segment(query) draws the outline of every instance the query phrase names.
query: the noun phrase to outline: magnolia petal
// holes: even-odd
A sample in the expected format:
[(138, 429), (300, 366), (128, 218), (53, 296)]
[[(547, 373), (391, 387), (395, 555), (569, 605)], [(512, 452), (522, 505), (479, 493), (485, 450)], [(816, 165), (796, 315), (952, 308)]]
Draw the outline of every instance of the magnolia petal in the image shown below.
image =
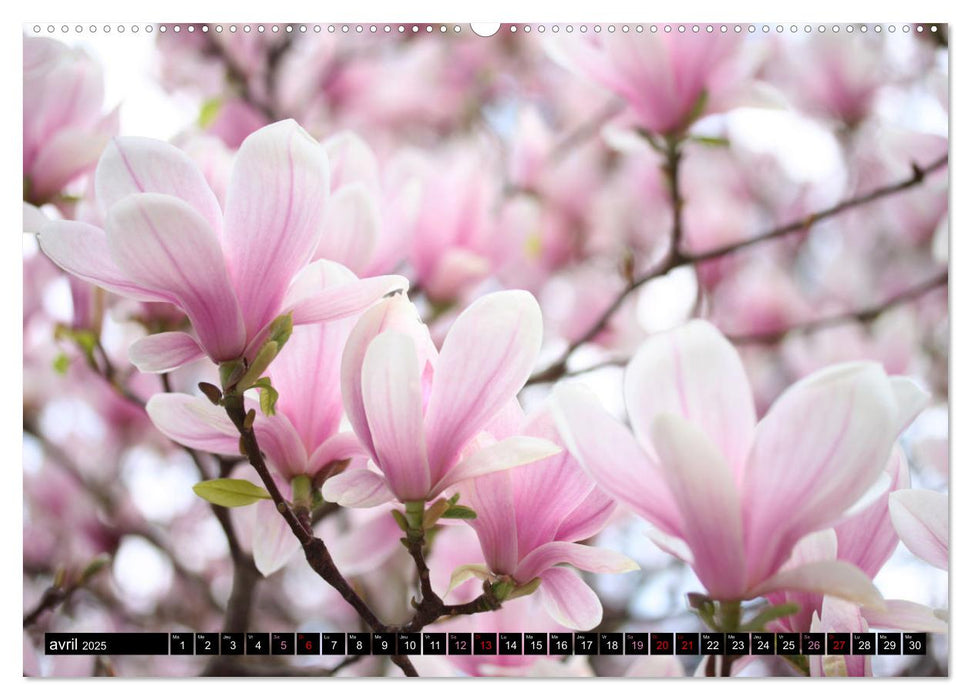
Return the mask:
[(322, 258), (340, 263), (359, 273), (366, 269), (372, 257), (380, 228), (380, 216), (375, 198), (362, 184), (352, 184), (341, 188), (333, 194), (328, 202), (323, 235), (314, 254), (314, 258)]
[(702, 431), (677, 414), (662, 413), (656, 415), (650, 428), (650, 438), (656, 450), (661, 470), (678, 506), (682, 522), (682, 537), (693, 552), (693, 569), (712, 597), (722, 599), (738, 599), (744, 591), (746, 568), (742, 526), (742, 510), (731, 469), (717, 449)]
[(300, 549), (300, 542), (294, 535), (286, 521), (279, 515), (273, 501), (263, 500), (252, 506), (252, 538), (251, 545), (255, 566), (263, 576), (269, 576), (285, 566)]
[(798, 591), (818, 593), (835, 597), (879, 610), (885, 607), (883, 598), (870, 579), (857, 567), (847, 562), (832, 560), (812, 562), (783, 570), (749, 591), (748, 597), (762, 596), (777, 591)]
[(355, 469), (333, 476), (325, 481), (322, 490), (322, 495), (325, 500), (347, 507), (364, 508), (373, 507), (391, 501), (394, 497), (389, 489), (383, 476), (368, 469)]
[(96, 163), (110, 137), (107, 133), (97, 134), (85, 129), (66, 129), (57, 133), (47, 142), (42, 145), (31, 169), (31, 196), (41, 201), (57, 192)]
[(170, 195), (184, 201), (206, 221), (212, 231), (218, 236), (222, 230), (222, 213), (217, 199), (201, 171), (188, 155), (173, 145), (160, 140), (138, 137), (119, 137), (112, 140), (105, 149), (98, 164), (95, 175), (95, 188), (99, 203), (105, 213), (109, 212), (114, 205), (128, 196), (137, 193), (153, 193)]
[(146, 404), (146, 412), (154, 424), (161, 432), (174, 441), (185, 446), (202, 451), (220, 454), (239, 455), (239, 433), (223, 409), (210, 403), (207, 399), (182, 394), (166, 393), (153, 395)]
[(885, 601), (886, 609), (880, 610), (864, 607), (861, 612), (871, 628), (944, 634), (948, 632), (948, 622), (941, 618), (933, 608), (917, 603), (904, 600), (891, 599)]
[(874, 484), (886, 464), (896, 433), (896, 403), (884, 370), (879, 364), (858, 362), (836, 365), (815, 373), (791, 386), (781, 395), (757, 427), (742, 490), (750, 586), (772, 575), (789, 556), (794, 544), (807, 533), (831, 526)]
[(428, 498), (436, 496), (446, 489), (462, 481), (487, 474), (531, 463), (559, 453), (562, 448), (546, 440), (524, 436), (517, 436), (506, 439), (475, 451), (445, 473), (432, 488)]
[(685, 541), (679, 537), (673, 536), (655, 527), (651, 527), (645, 533), (648, 539), (660, 549), (666, 553), (690, 565), (694, 562), (693, 554)]
[[(287, 415), (308, 450), (314, 450), (338, 432), (344, 413), (340, 388), (340, 369), (341, 355), (354, 319), (350, 318), (331, 323), (295, 326), (282, 354), (269, 367), (268, 374), (279, 395), (276, 410)], [(313, 381), (308, 381), (308, 372), (312, 372)]]
[(572, 542), (550, 542), (538, 547), (521, 559), (514, 575), (517, 581), (525, 583), (558, 564), (569, 564), (579, 569), (597, 573), (623, 573), (638, 570), (639, 566), (630, 558), (617, 552)]
[(491, 579), (492, 575), (488, 567), (483, 564), (469, 564), (457, 567), (452, 573), (450, 579), (448, 588), (444, 596), (446, 596), (463, 583), (473, 578), (485, 581)]
[(152, 373), (162, 373), (171, 371), (206, 355), (193, 336), (183, 332), (165, 332), (144, 337), (134, 342), (130, 347), (128, 353), (129, 359), (141, 372)]
[(43, 252), (57, 265), (68, 272), (90, 283), (110, 291), (139, 301), (160, 302), (174, 302), (174, 296), (167, 292), (147, 289), (131, 281), (112, 260), (105, 231), (85, 223), (70, 221), (50, 221), (42, 225), (38, 241)]
[(367, 452), (353, 432), (342, 432), (334, 435), (318, 446), (309, 458), (309, 465), (308, 472), (313, 474), (331, 463), (361, 457), (368, 457)]
[(582, 501), (568, 515), (556, 532), (556, 539), (571, 541), (578, 541), (588, 539), (601, 531), (615, 511), (617, 506), (616, 501), (595, 486)]
[(339, 282), (332, 281), (333, 275), (327, 270), (338, 264), (330, 261), (318, 260), (305, 268), (294, 281), (283, 302), (284, 312), (293, 312), (293, 322), (297, 325), (332, 321), (362, 312), (389, 294), (407, 291), (409, 284), (406, 278), (396, 275), (388, 275), (358, 279), (348, 270), (344, 269), (350, 276)]
[(380, 188), (380, 171), (377, 159), (371, 148), (356, 133), (349, 131), (341, 131), (331, 136), (322, 144), (328, 156), (332, 189), (337, 190), (353, 183), (360, 183), (372, 190)]
[[(514, 486), (517, 527), (520, 546), (525, 552), (551, 540), (578, 541), (593, 536), (603, 527), (615, 507), (615, 502), (598, 488), (570, 453), (565, 450), (559, 454), (532, 464), (528, 469), (516, 470), (512, 475)], [(557, 443), (561, 440), (549, 410), (542, 410), (533, 414), (526, 425), (522, 426), (522, 410), (517, 400), (513, 400), (499, 415), (504, 417), (490, 422), (487, 429), (491, 432), (503, 422), (514, 421), (519, 413), (519, 425), (509, 426), (509, 434), (521, 433)]]
[(920, 489), (906, 489), (897, 491), (890, 495), (889, 510), (892, 523), (902, 542), (912, 553), (936, 567), (944, 570), (948, 569), (949, 536), (948, 525), (948, 494)]
[(425, 444), (422, 387), (415, 345), (407, 335), (389, 330), (375, 338), (367, 350), (361, 370), (362, 397), (374, 448), (375, 461), (385, 476), (390, 489), (401, 502), (426, 500), (431, 482)]
[(293, 120), (284, 120), (259, 129), (245, 139), (236, 155), (226, 197), (224, 242), (234, 285), (245, 319), (247, 332), (252, 336), (275, 317), (293, 276), (309, 261), (318, 244), (322, 232), (327, 198), (330, 190), (328, 161), (324, 148)]
[(739, 481), (755, 429), (755, 412), (752, 392), (738, 352), (712, 324), (702, 320), (694, 320), (673, 330), (653, 336), (642, 344), (628, 366), (624, 382), (625, 401), (634, 434), (643, 446), (651, 445), (650, 429), (653, 419), (660, 413), (672, 413), (680, 416), (698, 428), (714, 442)]
[(51, 221), (40, 208), (24, 201), (22, 210), (23, 216), (23, 232), (38, 234), (44, 226)]
[(594, 394), (588, 389), (577, 383), (556, 385), (553, 394), (552, 411), (561, 436), (568, 449), (598, 486), (612, 497), (669, 534), (680, 536), (680, 518), (673, 498), (653, 459), (644, 452), (627, 429), (605, 411)]
[(255, 411), (256, 417), (253, 427), (258, 443), (270, 466), (284, 479), (289, 480), (296, 476), (307, 474), (309, 470), (309, 459), (305, 448), (299, 436), (287, 417), (278, 411), (272, 416), (264, 415), (257, 401), (246, 398), (246, 409)]
[(602, 606), (595, 592), (573, 571), (561, 567), (557, 567), (544, 571), (538, 593), (546, 610), (553, 619), (568, 628), (580, 630), (590, 630), (601, 623), (603, 612)]
[(478, 516), (470, 523), (476, 533), (485, 559), (492, 571), (501, 574), (513, 574), (519, 561), (517, 521), (512, 482), (509, 472), (496, 472), (469, 480), (462, 486), (462, 501), (474, 510)]
[(464, 445), (522, 388), (534, 366), (542, 339), (542, 318), (538, 303), (531, 294), (520, 289), (489, 294), (478, 299), (462, 312), (451, 327), (441, 349), (426, 413), (428, 454), (433, 476), (442, 477)]
[[(824, 633), (828, 632), (851, 633), (868, 631), (867, 620), (863, 618), (859, 607), (852, 603), (829, 596), (823, 599), (819, 615), (814, 611), (809, 631)], [(852, 655), (848, 653), (837, 655), (812, 655), (808, 657), (812, 676), (841, 677), (859, 677), (872, 675), (869, 662), (870, 657), (865, 655)]]
[(185, 202), (167, 194), (132, 194), (110, 209), (107, 222), (108, 244), (112, 257), (126, 276), (146, 288), (170, 295), (189, 317), (200, 344), (215, 362), (235, 359), (243, 352), (246, 338), (239, 306), (233, 292), (216, 236), (203, 218)]
[(892, 492), (909, 487), (910, 481), (907, 459), (900, 447), (895, 444), (884, 473), (888, 481), (879, 496), (866, 508), (836, 525), (835, 529), (838, 541), (838, 554), (836, 558), (855, 564), (869, 576), (874, 578), (896, 549), (899, 539), (891, 521), (889, 509), (889, 496)]
[(900, 376), (890, 377), (891, 386), (897, 406), (896, 423), (897, 435), (904, 431), (913, 421), (921, 411), (929, 405), (932, 397), (930, 393), (925, 390), (910, 378)]
[[(348, 420), (364, 446), (373, 454), (374, 448), (362, 397), (361, 373), (365, 355), (371, 343), (379, 334), (389, 329), (409, 333), (414, 340), (419, 332), (425, 333), (426, 343), (431, 342), (414, 306), (401, 294), (383, 300), (360, 316), (346, 341), (341, 361), (341, 393)], [(320, 265), (321, 260), (309, 267)]]

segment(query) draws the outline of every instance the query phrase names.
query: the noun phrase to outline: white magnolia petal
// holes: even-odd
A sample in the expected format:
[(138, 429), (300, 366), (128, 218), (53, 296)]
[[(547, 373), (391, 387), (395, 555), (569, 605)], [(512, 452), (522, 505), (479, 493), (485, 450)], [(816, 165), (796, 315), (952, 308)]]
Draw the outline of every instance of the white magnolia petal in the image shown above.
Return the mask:
[(143, 373), (162, 373), (171, 371), (203, 357), (205, 353), (193, 336), (183, 332), (165, 332), (144, 337), (136, 341), (130, 346), (128, 354), (130, 362)]
[(325, 500), (347, 507), (364, 508), (374, 507), (393, 500), (393, 496), (388, 488), (383, 476), (368, 469), (355, 469), (331, 477), (324, 484), (322, 488), (322, 495)]
[(920, 489), (905, 489), (891, 493), (889, 503), (890, 515), (893, 525), (901, 540), (909, 550), (935, 567), (948, 570), (949, 533), (948, 528), (948, 494)]
[(778, 591), (797, 591), (818, 593), (835, 597), (879, 610), (885, 607), (884, 599), (869, 578), (857, 567), (846, 562), (833, 560), (812, 562), (783, 570), (749, 591), (750, 598)]
[(515, 436), (475, 451), (445, 473), (431, 489), (430, 498), (436, 496), (446, 489), (464, 480), (534, 462), (561, 453), (561, 447), (547, 440), (524, 436)]
[(590, 630), (601, 623), (603, 612), (603, 608), (595, 592), (573, 571), (560, 567), (555, 567), (544, 572), (538, 594), (546, 610), (554, 620), (568, 628), (580, 630)]

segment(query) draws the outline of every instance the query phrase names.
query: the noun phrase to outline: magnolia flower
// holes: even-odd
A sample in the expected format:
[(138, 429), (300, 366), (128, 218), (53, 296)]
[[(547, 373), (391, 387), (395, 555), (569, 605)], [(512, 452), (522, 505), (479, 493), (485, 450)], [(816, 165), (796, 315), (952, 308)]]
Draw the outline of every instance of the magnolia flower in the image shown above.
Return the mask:
[[(809, 631), (815, 633), (837, 632), (842, 633), (861, 633), (869, 631), (867, 620), (862, 616), (858, 607), (849, 602), (826, 596), (823, 600), (820, 612), (813, 612)], [(811, 676), (816, 677), (853, 677), (872, 676), (871, 655), (847, 655), (811, 655), (807, 657)]]
[(418, 281), (429, 297), (436, 300), (453, 300), (488, 276), (492, 269), (488, 255), (488, 242), (495, 236), (491, 214), (496, 195), (494, 184), (489, 177), (483, 177), (485, 155), (473, 149), (456, 151), (436, 162), (424, 163), (421, 200), (414, 226), (409, 258)]
[(534, 365), (541, 344), (542, 322), (538, 305), (532, 295), (518, 290), (493, 293), (476, 300), (456, 318), (438, 354), (413, 305), (400, 295), (386, 299), (364, 314), (352, 332), (345, 349), (342, 364), (342, 389), (345, 408), (353, 429), (369, 453), (376, 469), (355, 469), (333, 477), (323, 487), (324, 498), (346, 506), (369, 507), (395, 498), (403, 503), (429, 501), (462, 480), (548, 457), (560, 451), (552, 442), (530, 437), (511, 437), (491, 444), (477, 435), (523, 386)]
[(949, 540), (948, 521), (948, 494), (920, 489), (905, 489), (892, 494), (890, 498), (889, 510), (893, 525), (901, 540), (912, 553), (936, 567), (944, 570), (948, 569)]
[(631, 109), (638, 123), (649, 131), (664, 134), (678, 133), (690, 126), (692, 121), (718, 107), (737, 86), (743, 73), (739, 58), (741, 43), (737, 37), (725, 34), (697, 35), (672, 33), (646, 35), (624, 34), (559, 37), (547, 43), (553, 58), (576, 73), (605, 87), (623, 98)]
[(654, 539), (665, 550), (689, 563), (712, 598), (729, 601), (749, 599), (779, 590), (800, 590), (829, 593), (879, 607), (881, 598), (867, 576), (847, 562), (820, 561), (780, 572), (798, 540), (809, 533), (831, 526), (872, 487), (883, 469), (896, 436), (923, 406), (926, 395), (906, 378), (888, 378), (876, 363), (849, 363), (822, 370), (792, 385), (757, 424), (752, 395), (739, 354), (712, 324), (698, 320), (646, 340), (629, 365), (625, 379), (625, 400), (634, 435), (601, 409), (586, 390), (571, 384), (555, 389), (554, 414), (567, 446), (603, 490), (658, 527)]
[(198, 167), (183, 152), (163, 142), (139, 138), (117, 138), (103, 154), (95, 174), (97, 198), (106, 216), (105, 230), (81, 222), (57, 221), (45, 225), (40, 232), (40, 246), (52, 260), (67, 271), (105, 289), (141, 301), (174, 303), (189, 317), (193, 333), (169, 332), (148, 336), (131, 345), (130, 360), (144, 372), (166, 372), (207, 354), (216, 364), (254, 356), (274, 319), (292, 312), (294, 325), (334, 320), (362, 310), (388, 292), (407, 287), (407, 281), (394, 275), (363, 280), (335, 274), (325, 260), (307, 266), (322, 234), (329, 183), (325, 150), (291, 119), (262, 128), (246, 139), (236, 156), (223, 210)]
[[(272, 385), (280, 393), (274, 415), (268, 416), (257, 410), (254, 431), (271, 472), (287, 494), (291, 480), (301, 475), (319, 482), (347, 460), (365, 455), (354, 433), (340, 431), (343, 409), (340, 390), (340, 354), (355, 319), (348, 318), (332, 323), (297, 327), (284, 349), (268, 370)], [(146, 409), (155, 426), (170, 439), (193, 449), (235, 456), (239, 454), (239, 433), (223, 408), (213, 405), (208, 399), (181, 394), (155, 394), (148, 402)], [(267, 500), (252, 507), (261, 524), (253, 545), (258, 569), (267, 575), (282, 566), (299, 545), (282, 518), (271, 516), (275, 505)]]
[(23, 74), (23, 159), (24, 199), (36, 203), (44, 202), (60, 192), (70, 182), (93, 167), (106, 144), (118, 127), (118, 110), (103, 116), (104, 83), (100, 67), (83, 51), (72, 49), (52, 39), (25, 36), (23, 42), (24, 69)]
[[(626, 556), (577, 543), (595, 535), (603, 528), (616, 504), (596, 486), (568, 453), (562, 452), (526, 467), (477, 477), (462, 485), (462, 496), (478, 516), (469, 523), (475, 528), (490, 574), (511, 578), (513, 585), (525, 586), (540, 578), (538, 593), (549, 615), (562, 625), (576, 629), (591, 629), (600, 623), (603, 609), (596, 594), (574, 571), (558, 564), (569, 564), (583, 570), (604, 573), (620, 573), (636, 569), (637, 565)], [(545, 411), (526, 421), (516, 403), (517, 416), (510, 422), (511, 432), (559, 442), (551, 415)], [(472, 573), (475, 569), (467, 566), (465, 571)]]

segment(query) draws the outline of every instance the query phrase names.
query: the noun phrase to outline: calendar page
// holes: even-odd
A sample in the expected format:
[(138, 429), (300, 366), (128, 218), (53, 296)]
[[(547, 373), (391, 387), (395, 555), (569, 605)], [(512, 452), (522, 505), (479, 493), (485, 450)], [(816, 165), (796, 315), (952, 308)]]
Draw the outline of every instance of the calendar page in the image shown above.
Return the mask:
[(949, 675), (949, 29), (946, 23), (117, 23), (69, 21), (23, 25), (23, 675), (33, 677), (884, 677)]

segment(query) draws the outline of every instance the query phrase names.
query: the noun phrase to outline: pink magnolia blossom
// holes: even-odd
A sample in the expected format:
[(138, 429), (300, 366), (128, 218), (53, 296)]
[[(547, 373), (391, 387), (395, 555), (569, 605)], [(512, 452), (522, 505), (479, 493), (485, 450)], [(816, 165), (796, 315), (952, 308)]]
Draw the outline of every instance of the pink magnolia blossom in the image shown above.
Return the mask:
[(418, 215), (420, 184), (418, 177), (410, 171), (408, 158), (394, 158), (381, 162), (367, 143), (353, 132), (343, 130), (322, 142), (330, 162), (332, 195), (327, 208), (327, 229), (335, 234), (322, 237), (314, 256), (339, 262), (361, 276), (381, 274), (393, 270), (401, 263), (409, 244), (413, 224)]
[(799, 381), (782, 394), (761, 421), (757, 422), (750, 388), (738, 353), (713, 325), (699, 319), (647, 339), (628, 366), (625, 381), (625, 401), (634, 435), (599, 407), (587, 391), (576, 385), (562, 385), (555, 390), (554, 413), (567, 446), (603, 490), (656, 526), (655, 543), (689, 563), (713, 599), (744, 600), (780, 590), (827, 592), (879, 607), (881, 599), (868, 577), (849, 563), (834, 561), (818, 562), (780, 572), (796, 543), (805, 535), (833, 525), (877, 481), (897, 434), (923, 406), (924, 394), (910, 380), (889, 377), (874, 363), (850, 363), (832, 367)]
[[(869, 626), (858, 607), (846, 601), (827, 596), (823, 599), (821, 612), (813, 612), (809, 631), (814, 633), (841, 632), (861, 633), (869, 631)], [(807, 657), (810, 669), (810, 677), (855, 677), (872, 676), (871, 655), (847, 655), (815, 655)]]
[(362, 310), (390, 291), (407, 287), (407, 280), (394, 276), (359, 280), (331, 274), (325, 260), (307, 266), (323, 230), (329, 185), (328, 161), (323, 148), (290, 119), (262, 128), (246, 139), (236, 157), (223, 209), (197, 166), (180, 150), (163, 142), (138, 138), (118, 138), (104, 153), (96, 171), (96, 187), (99, 203), (106, 215), (105, 230), (81, 222), (59, 221), (44, 225), (39, 238), (43, 251), (63, 269), (110, 291), (142, 301), (169, 302), (186, 312), (195, 333), (169, 332), (146, 337), (131, 346), (130, 360), (143, 371), (163, 373), (207, 354), (216, 364), (250, 356), (259, 348), (271, 323), (280, 315), (292, 312), (294, 325), (330, 321)]
[[(259, 411), (254, 427), (258, 440), (271, 468), (288, 481), (299, 475), (313, 476), (332, 463), (364, 454), (353, 432), (340, 432), (340, 423), (343, 416), (339, 381), (340, 351), (349, 330), (349, 318), (337, 322), (297, 328), (281, 353), (267, 372), (279, 396), (274, 415), (264, 415)], [(172, 393), (154, 395), (147, 404), (148, 414), (158, 429), (176, 442), (200, 450), (232, 455), (239, 455), (239, 433), (222, 408), (214, 405), (205, 398)]]
[(385, 299), (361, 317), (345, 346), (342, 367), (342, 391), (347, 415), (357, 436), (368, 451), (376, 469), (357, 469), (335, 476), (324, 485), (323, 496), (342, 505), (368, 507), (394, 498), (402, 502), (428, 501), (462, 480), (538, 460), (559, 452), (559, 448), (544, 439), (516, 436), (490, 444), (476, 436), (523, 386), (535, 364), (543, 333), (539, 306), (530, 294), (519, 290), (492, 293), (475, 301), (453, 322), (439, 354), (412, 304), (400, 295)]
[(899, 491), (891, 495), (889, 509), (894, 528), (899, 535), (901, 540), (912, 553), (936, 567), (944, 570), (948, 569), (949, 542), (948, 519), (948, 494), (922, 489), (908, 489)]
[[(596, 594), (573, 570), (559, 565), (568, 564), (583, 570), (604, 573), (620, 573), (636, 569), (638, 565), (623, 555), (577, 543), (595, 535), (603, 528), (614, 509), (615, 503), (594, 484), (568, 452), (560, 453), (525, 467), (476, 477), (462, 486), (463, 497), (479, 517), (469, 522), (476, 531), (490, 573), (508, 578), (519, 586), (540, 578), (538, 593), (549, 615), (562, 625), (576, 629), (590, 629), (598, 625), (602, 617), (602, 607)], [(551, 416), (545, 411), (525, 421), (517, 404), (515, 415), (506, 427), (511, 432), (558, 442), (558, 436)]]
[(438, 161), (423, 164), (421, 203), (415, 224), (409, 259), (414, 268), (417, 281), (429, 297), (438, 301), (454, 300), (487, 277), (492, 270), (488, 254), (488, 244), (493, 235), (492, 209), (496, 192), (495, 183), (483, 174), (485, 156), (473, 148), (448, 154)]
[(725, 34), (695, 35), (672, 33), (585, 35), (561, 39), (550, 45), (554, 57), (578, 74), (604, 86), (624, 99), (642, 127), (656, 133), (672, 134), (686, 129), (694, 119), (719, 107), (736, 87), (743, 72), (739, 57), (741, 42), (738, 37)]
[(24, 37), (23, 151), (24, 199), (37, 203), (48, 200), (79, 176), (93, 168), (106, 144), (118, 128), (118, 111), (102, 114), (104, 91), (102, 71), (98, 65), (83, 52), (47, 38)]
[[(268, 371), (273, 386), (279, 393), (275, 414), (269, 417), (257, 410), (254, 430), (269, 467), (284, 492), (288, 492), (291, 480), (300, 475), (319, 478), (344, 461), (365, 455), (354, 433), (340, 430), (343, 412), (340, 389), (340, 363), (341, 351), (355, 319), (347, 318), (331, 323), (298, 327)], [(222, 408), (214, 405), (204, 398), (175, 393), (155, 394), (145, 408), (156, 427), (175, 442), (202, 451), (231, 455), (239, 455), (239, 433)], [(273, 503), (257, 503), (253, 509), (262, 524), (259, 537), (254, 539), (254, 551), (260, 569), (265, 575), (282, 566), (299, 545), (283, 519), (275, 515)]]
[[(872, 580), (896, 550), (899, 540), (891, 521), (890, 503), (896, 494), (907, 492), (910, 481), (906, 458), (899, 446), (895, 446), (885, 468), (886, 479), (876, 484), (886, 483), (872, 503), (838, 523), (835, 528), (812, 533), (799, 541), (781, 571), (792, 570), (813, 562), (839, 560), (855, 565)], [(867, 626), (885, 629), (947, 633), (947, 624), (929, 607), (906, 600), (885, 600), (882, 608), (853, 606), (859, 609), (853, 614), (862, 616)], [(825, 617), (825, 609), (830, 597), (814, 592), (787, 591), (768, 594), (767, 598), (773, 605), (796, 603), (800, 609), (793, 614), (774, 620), (769, 626), (771, 630), (789, 632), (810, 631), (816, 617)], [(862, 631), (849, 629), (834, 629), (831, 631)]]

